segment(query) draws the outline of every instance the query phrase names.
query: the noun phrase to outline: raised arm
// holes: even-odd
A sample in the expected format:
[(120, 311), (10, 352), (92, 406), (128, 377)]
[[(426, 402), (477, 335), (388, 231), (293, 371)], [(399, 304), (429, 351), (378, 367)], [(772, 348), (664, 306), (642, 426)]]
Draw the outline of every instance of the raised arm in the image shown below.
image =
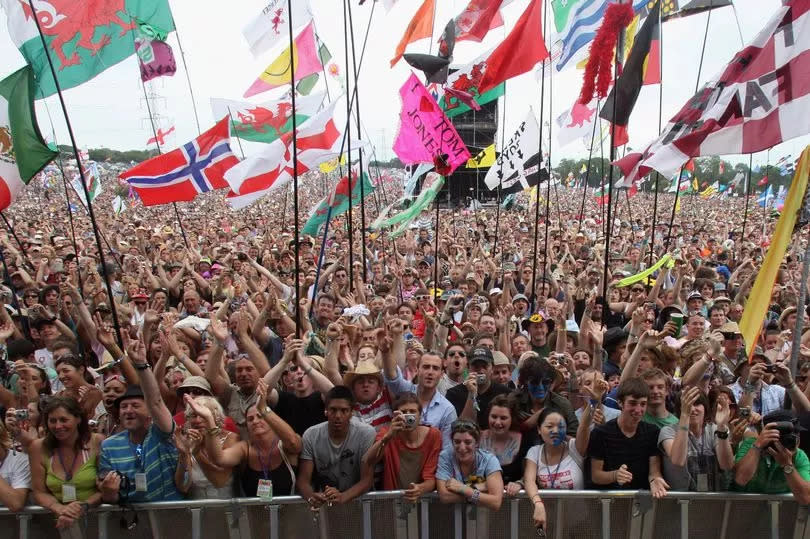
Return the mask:
[(161, 432), (170, 433), (174, 431), (174, 423), (172, 415), (166, 406), (160, 394), (158, 384), (151, 369), (150, 369), (146, 359), (146, 348), (143, 342), (139, 339), (134, 339), (129, 343), (128, 354), (138, 374), (140, 385), (143, 391), (146, 404), (153, 421)]
[(208, 329), (214, 338), (214, 345), (209, 355), (205, 371), (205, 376), (211, 385), (215, 395), (222, 397), (230, 388), (230, 381), (222, 375), (223, 369), (222, 362), (224, 351), (224, 343), (228, 336), (228, 329), (222, 322), (215, 318), (212, 318)]

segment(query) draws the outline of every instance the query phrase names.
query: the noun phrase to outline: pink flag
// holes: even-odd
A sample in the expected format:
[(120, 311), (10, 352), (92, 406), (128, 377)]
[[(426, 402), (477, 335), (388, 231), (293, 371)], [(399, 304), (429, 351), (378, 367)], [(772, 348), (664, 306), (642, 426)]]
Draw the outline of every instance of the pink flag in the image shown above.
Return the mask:
[(402, 105), (400, 116), (401, 125), (393, 149), (401, 161), (406, 164), (423, 163), (435, 163), (444, 175), (448, 175), (471, 158), (470, 153), (453, 125), (417, 77), (413, 73), (400, 90)]
[(264, 70), (245, 93), (243, 97), (247, 97), (270, 90), (274, 88), (290, 84), (293, 75), (291, 67), (291, 57), (294, 70), (294, 76), (296, 81), (315, 73), (320, 73), (323, 69), (318, 52), (315, 40), (314, 23), (310, 22), (294, 40), (292, 50), (288, 47)]

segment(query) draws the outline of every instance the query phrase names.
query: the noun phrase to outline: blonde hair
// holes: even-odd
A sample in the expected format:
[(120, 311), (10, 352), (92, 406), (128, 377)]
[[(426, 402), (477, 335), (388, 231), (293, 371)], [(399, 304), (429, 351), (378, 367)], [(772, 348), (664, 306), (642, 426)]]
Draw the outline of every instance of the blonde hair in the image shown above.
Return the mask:
[[(216, 398), (209, 396), (199, 396), (193, 399), (198, 404), (208, 408), (211, 412), (217, 425), (221, 426), (224, 422), (225, 415), (222, 407)], [(193, 408), (189, 405), (187, 405), (185, 411), (186, 418), (194, 414)]]

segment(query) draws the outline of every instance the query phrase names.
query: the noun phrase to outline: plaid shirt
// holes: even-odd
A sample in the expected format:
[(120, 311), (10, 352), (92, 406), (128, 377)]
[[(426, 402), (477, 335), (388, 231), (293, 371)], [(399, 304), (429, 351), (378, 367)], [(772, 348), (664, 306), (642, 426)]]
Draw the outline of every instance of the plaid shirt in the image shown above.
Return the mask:
[[(761, 381), (759, 389), (755, 390), (754, 395), (754, 400), (752, 406), (752, 411), (759, 414), (764, 417), (770, 413), (782, 409), (785, 398), (785, 388), (777, 385), (770, 385)], [(739, 403), (743, 393), (743, 389), (739, 380), (729, 387), (734, 395), (737, 402)]]

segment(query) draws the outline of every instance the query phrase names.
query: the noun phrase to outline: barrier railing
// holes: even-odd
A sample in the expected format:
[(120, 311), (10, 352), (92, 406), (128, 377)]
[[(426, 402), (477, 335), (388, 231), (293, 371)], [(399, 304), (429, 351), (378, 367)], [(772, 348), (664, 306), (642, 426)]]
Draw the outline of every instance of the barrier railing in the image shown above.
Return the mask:
[[(417, 505), (405, 503), (401, 492), (372, 492), (346, 505), (325, 507), (314, 513), (301, 497), (278, 497), (270, 501), (256, 498), (163, 502), (136, 505), (131, 509), (105, 505), (93, 510), (73, 528), (59, 531), (62, 539), (168, 538), (173, 539), (232, 539), (298, 537), (321, 539), (338, 537), (407, 539), (450, 538), (459, 539), (508, 538), (512, 539), (536, 537), (532, 516), (533, 506), (523, 493), (513, 498), (505, 497), (500, 510), (496, 512), (470, 505), (448, 505), (440, 503), (435, 494), (423, 497)], [(810, 539), (807, 506), (799, 506), (791, 495), (672, 492), (663, 500), (653, 500), (648, 491), (552, 491), (541, 491), (547, 514), (547, 538), (607, 539), (622, 538), (635, 539), (709, 537), (721, 539), (737, 537)], [(42, 507), (28, 507), (17, 514), (0, 508), (0, 539), (56, 537), (54, 516)], [(137, 523), (133, 529), (126, 528), (137, 515)]]

